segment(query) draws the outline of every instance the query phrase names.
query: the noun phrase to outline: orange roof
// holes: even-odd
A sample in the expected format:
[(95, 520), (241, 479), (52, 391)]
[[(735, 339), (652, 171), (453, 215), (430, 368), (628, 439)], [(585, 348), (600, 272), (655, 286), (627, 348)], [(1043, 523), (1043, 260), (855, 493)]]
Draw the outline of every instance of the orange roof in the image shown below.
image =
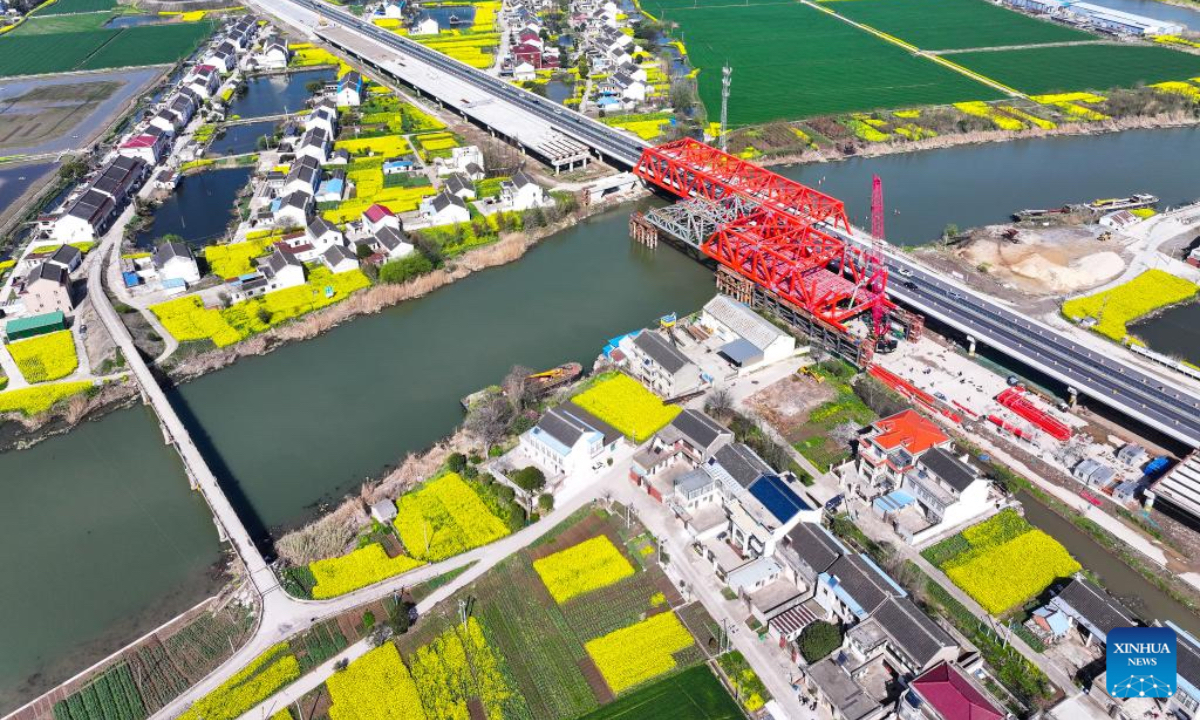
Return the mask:
[(918, 455), (949, 440), (948, 436), (932, 421), (913, 410), (909, 409), (875, 422), (872, 426), (878, 431), (873, 439), (879, 446), (889, 451), (901, 446), (912, 455)]

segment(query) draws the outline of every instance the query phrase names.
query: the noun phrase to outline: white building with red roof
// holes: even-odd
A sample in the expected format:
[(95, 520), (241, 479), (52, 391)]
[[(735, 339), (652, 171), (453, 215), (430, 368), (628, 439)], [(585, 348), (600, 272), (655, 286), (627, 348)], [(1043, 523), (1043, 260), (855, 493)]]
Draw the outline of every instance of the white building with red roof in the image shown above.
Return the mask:
[(388, 227), (396, 231), (400, 231), (400, 221), (391, 210), (384, 206), (379, 204), (373, 204), (362, 215), (364, 229), (371, 234), (375, 234), (384, 227)]
[(142, 133), (132, 137), (118, 148), (118, 154), (127, 157), (139, 158), (151, 166), (158, 164), (167, 149), (167, 136), (163, 134)]
[(932, 448), (950, 446), (950, 438), (935, 422), (913, 410), (909, 409), (876, 421), (859, 441), (857, 471), (864, 484), (871, 487), (880, 487), (889, 481), (897, 486), (904, 473), (915, 467), (917, 458)]

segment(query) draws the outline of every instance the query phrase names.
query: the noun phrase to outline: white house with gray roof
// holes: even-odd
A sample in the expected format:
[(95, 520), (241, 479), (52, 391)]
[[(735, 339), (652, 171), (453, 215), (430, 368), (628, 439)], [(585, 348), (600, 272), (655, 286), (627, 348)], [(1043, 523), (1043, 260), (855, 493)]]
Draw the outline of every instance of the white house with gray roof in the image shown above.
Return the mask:
[(569, 401), (547, 411), (535, 426), (521, 435), (519, 443), (520, 450), (545, 471), (548, 477), (569, 476), (602, 468), (611, 458), (622, 435), (613, 428), (573, 403)]
[(464, 200), (444, 189), (436, 195), (424, 199), (420, 206), (419, 213), (422, 219), (430, 226), (439, 226), (470, 222), (470, 212)]
[(645, 330), (634, 336), (624, 338), (617, 344), (625, 358), (628, 369), (637, 379), (664, 398), (671, 398), (700, 389), (704, 383), (700, 368), (683, 354), (674, 344), (655, 331)]
[(200, 274), (197, 262), (190, 248), (185, 244), (177, 242), (166, 242), (157, 248), (152, 257), (152, 261), (160, 281), (164, 286), (182, 282), (185, 286), (199, 282)]
[[(892, 517), (896, 532), (910, 544), (922, 545), (958, 529), (978, 522), (1001, 507), (1002, 500), (991, 492), (992, 483), (970, 464), (967, 455), (956, 456), (949, 447), (934, 447), (916, 457), (913, 467), (903, 474), (899, 489), (874, 500), (873, 507), (879, 514)], [(899, 505), (896, 511), (889, 509)]]
[(500, 200), (504, 210), (518, 212), (529, 210), (549, 204), (545, 190), (540, 186), (523, 170), (519, 170), (508, 180), (502, 181), (500, 187)]
[(743, 372), (782, 360), (794, 354), (796, 350), (795, 337), (780, 329), (746, 305), (726, 295), (718, 294), (705, 305), (700, 317), (700, 324), (711, 332), (725, 344), (717, 351), (728, 361)]

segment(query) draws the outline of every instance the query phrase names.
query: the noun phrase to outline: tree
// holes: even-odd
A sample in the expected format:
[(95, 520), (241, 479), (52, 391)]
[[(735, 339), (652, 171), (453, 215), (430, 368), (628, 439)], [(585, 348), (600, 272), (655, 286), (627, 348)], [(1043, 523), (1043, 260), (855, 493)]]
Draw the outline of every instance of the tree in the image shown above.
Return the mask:
[(356, 255), (359, 260), (363, 260), (371, 256), (374, 251), (368, 244), (356, 244)]
[(732, 395), (727, 388), (721, 387), (713, 390), (709, 395), (705, 402), (705, 411), (712, 415), (721, 418), (727, 417), (733, 412), (734, 401)]
[(534, 466), (530, 466), (516, 472), (513, 476), (513, 482), (525, 492), (530, 493), (541, 490), (545, 485), (546, 479), (542, 471), (538, 468)]
[(547, 513), (553, 509), (554, 505), (554, 496), (548, 493), (543, 493), (538, 498), (538, 505), (539, 511), (543, 514)]
[(464, 428), (490, 448), (494, 444), (505, 437), (512, 418), (512, 407), (505, 398), (497, 396), (478, 403), (472, 407), (464, 422)]
[(264, 325), (268, 326), (271, 324), (272, 314), (270, 310), (264, 306), (260, 306), (256, 311), (257, 319)]
[(451, 454), (447, 460), (447, 467), (453, 472), (459, 474), (463, 473), (467, 466), (467, 459), (464, 454), (456, 452)]
[(812, 664), (826, 657), (842, 644), (842, 632), (838, 626), (824, 621), (818, 621), (809, 625), (802, 630), (797, 641), (801, 653), (807, 662)]
[(516, 412), (524, 410), (534, 398), (534, 392), (529, 377), (531, 370), (523, 366), (517, 365), (511, 369), (502, 382), (503, 391)]
[(305, 88), (306, 92), (310, 95), (314, 95), (321, 91), (325, 86), (325, 82), (321, 80), (313, 80), (306, 83)]

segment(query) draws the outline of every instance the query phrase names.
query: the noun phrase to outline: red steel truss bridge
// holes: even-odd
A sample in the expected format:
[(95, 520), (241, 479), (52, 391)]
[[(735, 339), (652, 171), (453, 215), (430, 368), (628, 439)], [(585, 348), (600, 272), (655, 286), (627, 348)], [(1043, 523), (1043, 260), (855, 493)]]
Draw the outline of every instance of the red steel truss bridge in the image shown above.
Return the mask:
[(847, 245), (834, 231), (852, 232), (841, 201), (696, 140), (688, 138), (645, 149), (633, 172), (645, 181), (683, 200), (675, 205), (648, 213), (645, 220), (661, 230), (699, 248), (706, 256), (845, 333), (845, 321), (870, 311), (874, 333), (883, 334), (887, 312), (895, 307), (886, 297), (887, 270), (880, 253)]

